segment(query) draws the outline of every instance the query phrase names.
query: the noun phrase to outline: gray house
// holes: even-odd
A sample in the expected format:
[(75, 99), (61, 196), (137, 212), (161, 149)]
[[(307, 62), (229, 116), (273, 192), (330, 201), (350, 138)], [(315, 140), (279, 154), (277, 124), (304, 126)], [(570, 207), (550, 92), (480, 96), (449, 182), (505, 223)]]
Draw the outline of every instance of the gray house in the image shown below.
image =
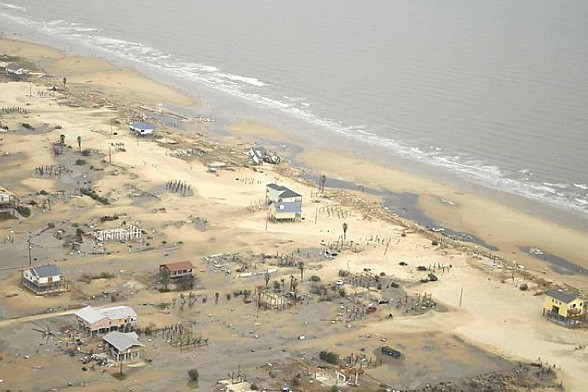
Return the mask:
[(302, 203), (302, 196), (299, 194), (284, 186), (278, 185), (274, 183), (271, 183), (266, 185), (266, 201), (269, 205), (270, 203), (283, 202), (293, 202)]
[(118, 362), (124, 362), (139, 358), (141, 355), (143, 344), (139, 342), (138, 335), (134, 332), (123, 333), (118, 331), (114, 331), (107, 334), (103, 337), (104, 347), (104, 351), (105, 351)]

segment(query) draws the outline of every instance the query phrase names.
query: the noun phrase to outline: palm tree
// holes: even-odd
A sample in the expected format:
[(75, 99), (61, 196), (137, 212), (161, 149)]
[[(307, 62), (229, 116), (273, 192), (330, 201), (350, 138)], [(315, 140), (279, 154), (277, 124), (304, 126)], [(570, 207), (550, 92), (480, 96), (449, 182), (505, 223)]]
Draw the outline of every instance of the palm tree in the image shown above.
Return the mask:
[(343, 230), (343, 234), (344, 234), (343, 238), (345, 241), (346, 237), (346, 233), (348, 228), (348, 225), (345, 221), (342, 226)]
[(326, 185), (327, 179), (326, 175), (322, 174), (321, 174), (320, 178), (319, 189), (320, 192), (323, 192)]
[(60, 144), (63, 145), (65, 144), (65, 136), (66, 135), (62, 134), (60, 136)]
[(265, 287), (267, 287), (269, 283), (270, 279), (270, 277), (269, 272), (266, 271), (264, 275), (265, 283)]
[(305, 266), (304, 267), (304, 262), (300, 261), (297, 266), (300, 271), (300, 280), (303, 281), (303, 274)]
[(82, 147), (81, 149), (82, 143), (82, 138), (83, 137), (79, 136), (78, 135), (77, 140), (80, 152), (82, 151)]

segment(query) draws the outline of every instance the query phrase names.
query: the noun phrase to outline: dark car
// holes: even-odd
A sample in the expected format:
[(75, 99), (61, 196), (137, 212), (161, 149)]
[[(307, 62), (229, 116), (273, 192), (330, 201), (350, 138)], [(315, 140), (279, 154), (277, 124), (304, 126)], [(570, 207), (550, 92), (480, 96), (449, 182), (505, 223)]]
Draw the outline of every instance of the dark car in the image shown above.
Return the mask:
[(394, 358), (400, 358), (402, 355), (403, 354), (399, 351), (392, 348), (388, 346), (384, 346), (381, 348), (381, 352), (386, 355), (390, 356)]

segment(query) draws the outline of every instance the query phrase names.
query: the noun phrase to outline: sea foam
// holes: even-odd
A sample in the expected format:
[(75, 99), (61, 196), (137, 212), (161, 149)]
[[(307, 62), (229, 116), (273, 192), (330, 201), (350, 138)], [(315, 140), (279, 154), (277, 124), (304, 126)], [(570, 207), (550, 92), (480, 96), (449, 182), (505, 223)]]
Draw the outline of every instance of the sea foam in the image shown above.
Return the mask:
[[(280, 98), (272, 98), (267, 83), (255, 77), (239, 75), (205, 64), (177, 60), (173, 55), (139, 43), (97, 34), (99, 30), (79, 23), (57, 20), (37, 22), (0, 12), (0, 16), (6, 17), (21, 24), (44, 30), (49, 34), (58, 36), (64, 40), (84, 45), (94, 50), (101, 50), (108, 58), (131, 61), (141, 67), (148, 67), (181, 80), (190, 82), (225, 93), (258, 106), (275, 110), (354, 141), (385, 148), (399, 156), (427, 163), (444, 169), (475, 182), (489, 187), (521, 196), (588, 216), (588, 201), (573, 192), (557, 192), (555, 188), (559, 189), (576, 188), (584, 190), (588, 189), (587, 185), (575, 183), (571, 184), (548, 181), (530, 181), (532, 174), (527, 168), (513, 173), (506, 172), (499, 167), (464, 154), (448, 154), (440, 148), (432, 145), (419, 146), (416, 142), (395, 140), (377, 134), (364, 125), (358, 126), (349, 125), (335, 119), (320, 116), (311, 111), (309, 99), (294, 98), (284, 94), (273, 94)], [(402, 129), (397, 129), (395, 134), (403, 134)]]

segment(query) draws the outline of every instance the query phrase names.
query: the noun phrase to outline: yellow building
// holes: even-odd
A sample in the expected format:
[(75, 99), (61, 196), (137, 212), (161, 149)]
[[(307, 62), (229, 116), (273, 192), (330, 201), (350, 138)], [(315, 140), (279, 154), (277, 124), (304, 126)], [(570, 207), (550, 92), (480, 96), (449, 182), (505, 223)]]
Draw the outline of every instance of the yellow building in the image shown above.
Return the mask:
[(584, 300), (579, 294), (566, 292), (558, 290), (553, 290), (546, 293), (543, 312), (544, 315), (552, 320), (559, 322), (566, 325), (578, 325), (585, 317), (584, 304)]

